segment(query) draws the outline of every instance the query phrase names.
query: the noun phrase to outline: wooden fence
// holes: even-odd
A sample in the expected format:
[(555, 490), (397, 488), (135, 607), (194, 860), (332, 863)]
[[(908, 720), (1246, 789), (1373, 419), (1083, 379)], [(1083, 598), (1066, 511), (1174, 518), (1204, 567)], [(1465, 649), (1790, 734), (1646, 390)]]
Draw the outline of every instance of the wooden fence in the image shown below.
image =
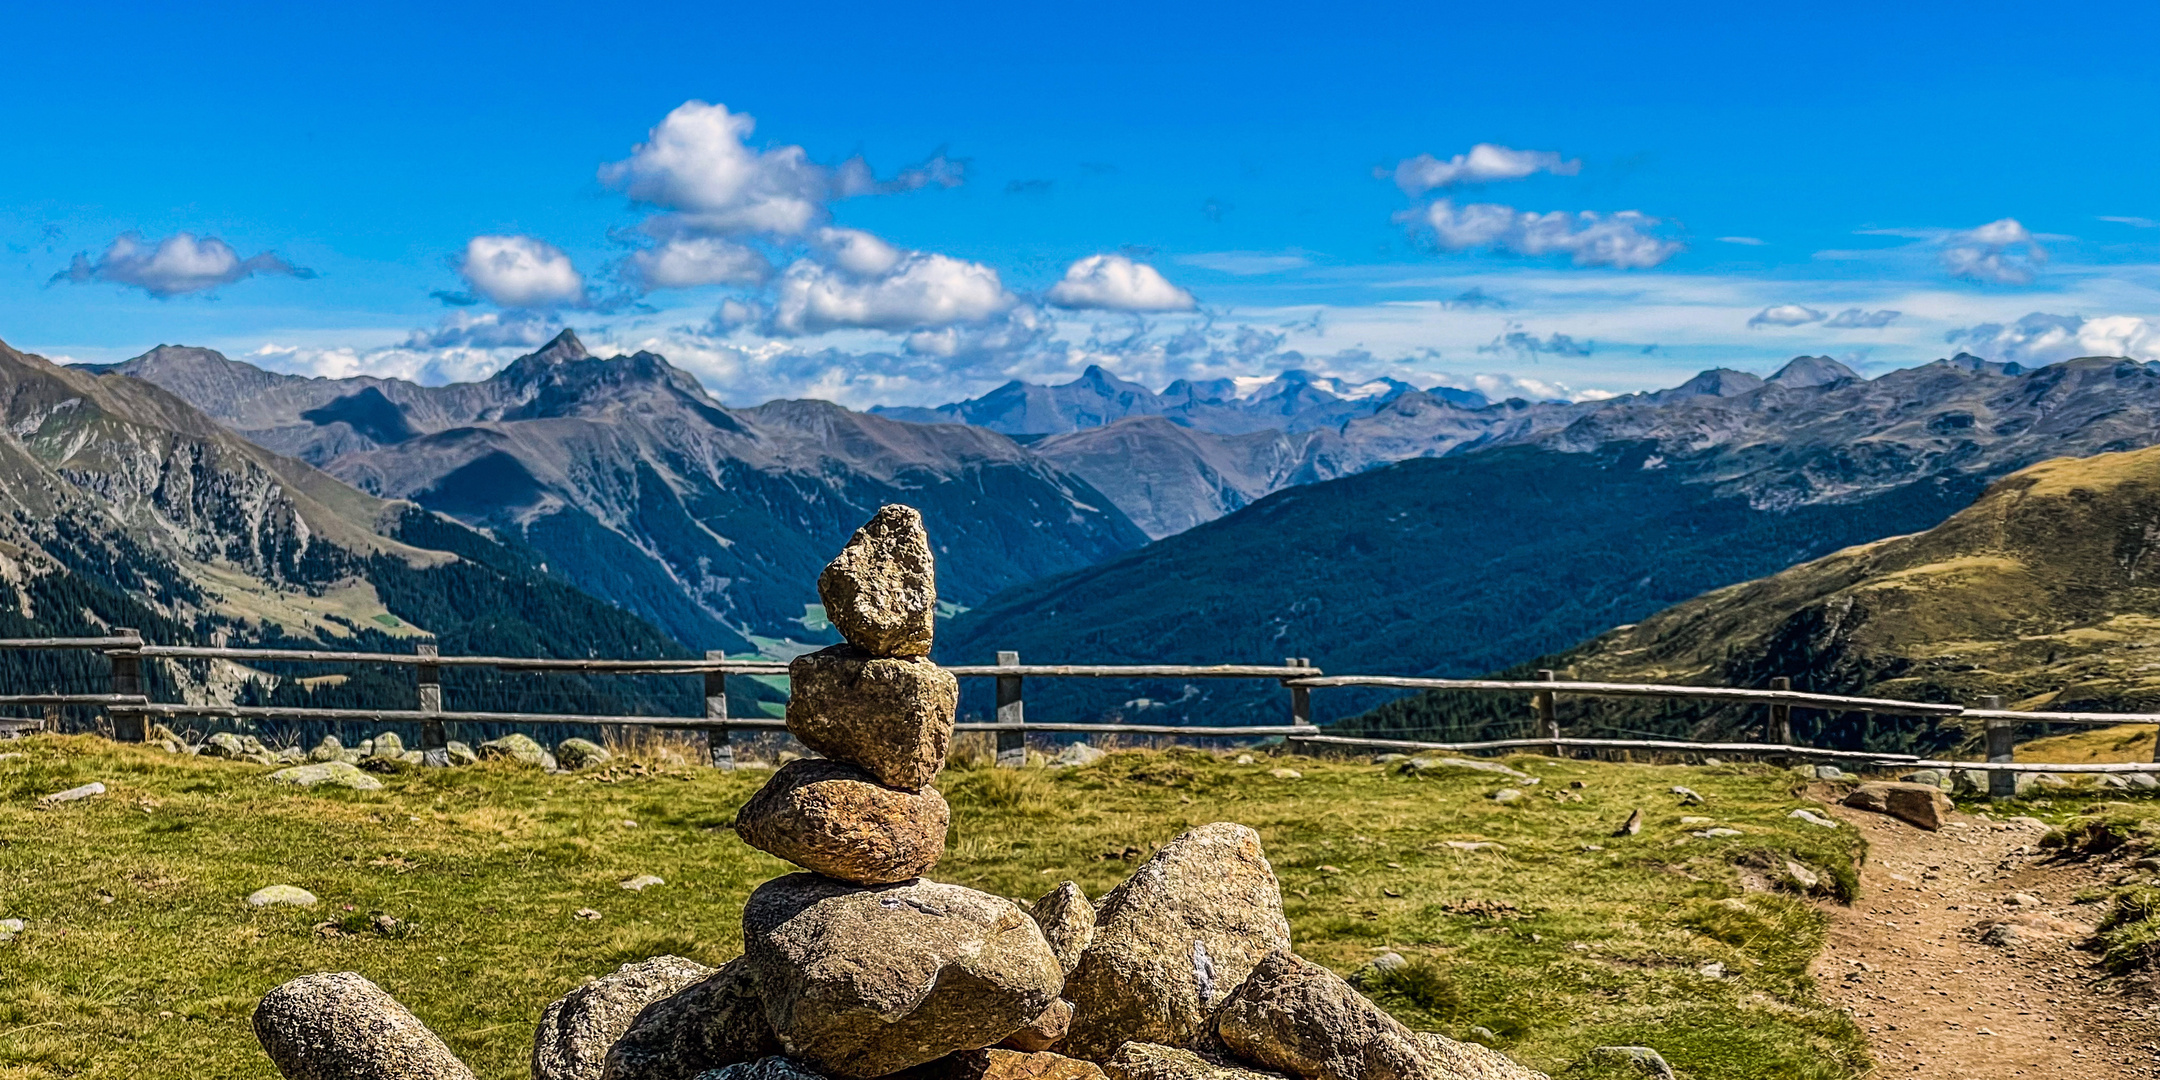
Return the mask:
[[(999, 766), (1022, 764), (1027, 733), (1222, 738), (1278, 737), (1309, 747), (1466, 752), (1536, 748), (1561, 756), (1577, 750), (1768, 756), (1872, 766), (1957, 768), (1988, 772), (1992, 795), (2012, 794), (2017, 772), (2160, 773), (2160, 739), (2153, 764), (2043, 764), (2012, 761), (2016, 729), (2027, 723), (2105, 725), (2160, 722), (2160, 715), (2005, 711), (1999, 698), (1983, 698), (1974, 706), (1794, 691), (1783, 677), (1764, 689), (1558, 680), (1551, 670), (1528, 681), (1327, 675), (1303, 658), (1287, 658), (1282, 665), (1028, 665), (1015, 652), (1000, 652), (994, 665), (947, 665), (954, 677), (996, 679), (995, 720), (956, 724), (958, 730), (994, 733)], [(712, 765), (727, 768), (735, 764), (731, 733), (785, 730), (783, 719), (729, 717), (726, 698), (728, 676), (786, 676), (785, 662), (729, 659), (716, 651), (703, 659), (641, 660), (442, 656), (429, 644), (410, 654), (149, 644), (131, 629), (119, 628), (106, 637), (0, 639), (0, 650), (85, 650), (105, 654), (111, 667), (107, 694), (0, 694), (0, 706), (41, 706), (46, 721), (0, 718), (0, 734), (39, 729), (67, 705), (103, 708), (118, 740), (143, 741), (153, 720), (190, 717), (367, 723), (418, 723), (421, 749), (430, 765), (445, 765), (450, 724), (638, 726), (700, 733)], [(151, 702), (142, 690), (143, 659), (374, 664), (412, 668), (417, 709), (312, 708)], [(1277, 680), (1287, 692), (1286, 724), (1233, 726), (1038, 722), (1026, 718), (1024, 687), (1029, 678), (1193, 679), (1226, 678)], [(440, 671), (446, 667), (487, 667), (505, 671), (633, 675), (703, 676), (705, 713), (696, 717), (457, 711), (444, 708)], [(1539, 725), (1536, 737), (1465, 742), (1427, 742), (1324, 734), (1311, 720), (1311, 692), (1343, 687), (1462, 691), (1528, 695)], [(1555, 702), (1562, 696), (1654, 698), (1765, 706), (1769, 713), (1763, 742), (1579, 738), (1562, 733)], [(1982, 720), (1986, 728), (1987, 762), (1953, 762), (1893, 753), (1830, 750), (1793, 744), (1790, 720), (1792, 708)]]

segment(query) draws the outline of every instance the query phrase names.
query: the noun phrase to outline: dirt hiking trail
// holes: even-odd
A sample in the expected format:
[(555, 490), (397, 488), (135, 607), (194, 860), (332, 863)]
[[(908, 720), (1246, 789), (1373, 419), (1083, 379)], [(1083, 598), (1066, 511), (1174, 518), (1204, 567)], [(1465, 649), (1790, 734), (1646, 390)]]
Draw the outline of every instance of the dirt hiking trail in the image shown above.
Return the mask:
[(1830, 814), (1859, 829), (1869, 842), (1860, 898), (1851, 906), (1824, 904), (1830, 920), (1827, 947), (1812, 969), (1828, 1000), (1846, 1009), (1867, 1032), (1881, 1077), (1922, 1075), (1943, 1080), (2109, 1080), (2160, 1077), (2160, 1007), (2147, 984), (2126, 988), (2107, 982), (2095, 955), (2076, 948), (2100, 916), (2100, 904), (2072, 904), (2075, 894), (2103, 883), (2102, 868), (2076, 862), (2048, 863), (2035, 845), (2047, 828), (2030, 817), (2000, 822), (1959, 812), (1942, 832), (1929, 833), (1888, 816), (1848, 809), (1827, 799)]

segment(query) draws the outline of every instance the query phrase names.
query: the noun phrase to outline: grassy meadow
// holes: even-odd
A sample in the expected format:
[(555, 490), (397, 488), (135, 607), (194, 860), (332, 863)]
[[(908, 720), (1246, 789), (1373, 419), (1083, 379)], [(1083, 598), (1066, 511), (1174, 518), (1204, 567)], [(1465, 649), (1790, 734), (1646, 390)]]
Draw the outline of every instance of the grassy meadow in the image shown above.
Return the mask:
[[(26, 930), (0, 947), (0, 1078), (274, 1077), (248, 1026), (257, 998), (275, 984), (310, 971), (356, 970), (379, 982), (443, 1035), (484, 1079), (522, 1078), (539, 1010), (583, 978), (662, 952), (718, 963), (740, 952), (739, 913), (751, 888), (789, 867), (740, 843), (727, 826), (764, 772), (723, 773), (655, 755), (582, 774), (548, 775), (502, 762), (386, 777), (384, 791), (300, 791), (266, 784), (261, 767), (48, 735), (1, 746), (24, 756), (0, 759), (0, 917), (25, 919)], [(1509, 762), (1543, 779), (1512, 805), (1490, 799), (1503, 778), (1467, 770), (1412, 776), (1362, 761), (1266, 757), (1242, 766), (1226, 755), (1177, 750), (1119, 752), (1088, 768), (1001, 770), (959, 763), (939, 780), (955, 811), (952, 844), (933, 876), (1027, 901), (1069, 877), (1100, 897), (1155, 846), (1193, 824), (1232, 819), (1258, 828), (1280, 879), (1297, 949), (1345, 974), (1391, 948), (1412, 961), (1371, 992), (1412, 1026), (1490, 1042), (1559, 1077), (1591, 1046), (1654, 1045), (1690, 1080), (1860, 1077), (1870, 1069), (1860, 1031), (1820, 1000), (1804, 969), (1822, 940), (1817, 903), (1765, 888), (1792, 858), (1819, 873), (1826, 888), (1851, 888), (1860, 840), (1785, 816), (1804, 804), (1794, 773), (1766, 766), (1658, 767), (1518, 757)], [(268, 884), (297, 884), (322, 898), (314, 908), (247, 908), (242, 898)], [(37, 796), (96, 780), (110, 787), (104, 796), (39, 810)], [(1646, 813), (1640, 836), (1611, 836), (1634, 808)], [(618, 883), (643, 873), (667, 883), (632, 893)], [(1708, 805), (1682, 808), (1673, 784), (1700, 791)], [(1694, 837), (1714, 823), (1741, 836)]]

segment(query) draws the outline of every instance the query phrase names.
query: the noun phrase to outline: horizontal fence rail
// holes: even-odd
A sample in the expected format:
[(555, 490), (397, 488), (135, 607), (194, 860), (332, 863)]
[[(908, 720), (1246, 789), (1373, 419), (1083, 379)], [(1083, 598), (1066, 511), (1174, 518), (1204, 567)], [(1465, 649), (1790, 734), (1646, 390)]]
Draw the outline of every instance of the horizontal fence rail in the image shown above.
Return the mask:
[[(2013, 793), (2017, 773), (2160, 773), (2160, 744), (2153, 763), (2049, 764), (2012, 761), (2015, 729), (2026, 724), (2105, 725), (2160, 722), (2160, 714), (2004, 710), (2000, 698), (1982, 698), (1977, 706), (1795, 691), (1784, 677), (1759, 688), (1559, 680), (1550, 670), (1531, 681), (1325, 674), (1302, 657), (1279, 664), (1022, 664), (1015, 652), (1000, 652), (994, 665), (945, 665), (955, 678), (993, 678), (997, 685), (995, 720), (957, 723), (956, 731), (993, 734), (998, 765), (1021, 764), (1027, 733), (1204, 738), (1281, 738), (1296, 746), (1470, 753), (1534, 748), (1562, 756), (1574, 751), (1749, 755), (1891, 767), (1974, 770), (1988, 774), (1991, 795)], [(447, 724), (603, 726), (678, 729), (702, 734), (714, 765), (733, 766), (729, 732), (784, 732), (785, 720), (728, 716), (725, 684), (729, 675), (786, 677), (788, 662), (708, 654), (702, 658), (641, 659), (442, 656), (428, 643), (409, 653), (151, 644), (126, 627), (105, 636), (0, 639), (0, 650), (72, 650), (104, 653), (111, 665), (110, 693), (0, 694), (0, 706), (43, 707), (43, 720), (0, 716), (0, 733), (54, 725), (66, 706), (104, 709), (118, 738), (143, 741), (152, 719), (193, 717), (345, 723), (418, 723), (423, 757), (430, 764), (447, 764)], [(142, 660), (389, 665), (412, 668), (418, 708), (319, 708), (151, 702), (143, 693)], [(1277, 681), (1289, 694), (1288, 724), (1242, 725), (1031, 722), (1025, 714), (1024, 684), (1030, 678), (1134, 679), (1252, 679)], [(443, 707), (440, 671), (445, 667), (614, 675), (703, 676), (706, 707), (704, 716), (603, 715), (449, 710)], [(1323, 734), (1311, 721), (1311, 692), (1339, 688), (1436, 690), (1529, 695), (1539, 734), (1529, 737), (1446, 742)], [(1767, 707), (1763, 742), (1584, 738), (1563, 733), (1554, 704), (1559, 697), (1648, 698)], [(1975, 720), (1984, 724), (1988, 761), (1939, 761), (1914, 754), (1837, 750), (1799, 745), (1790, 737), (1793, 708)]]

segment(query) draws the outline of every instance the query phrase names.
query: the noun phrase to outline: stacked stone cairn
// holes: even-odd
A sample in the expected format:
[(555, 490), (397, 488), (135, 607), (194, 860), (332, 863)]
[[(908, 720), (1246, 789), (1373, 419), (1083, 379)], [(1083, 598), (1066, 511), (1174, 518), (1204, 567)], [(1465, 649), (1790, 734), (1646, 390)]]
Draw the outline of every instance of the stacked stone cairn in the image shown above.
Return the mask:
[[(533, 1046), (533, 1080), (1308, 1080), (1545, 1080), (1493, 1050), (1406, 1029), (1334, 974), (1293, 954), (1278, 884), (1253, 829), (1227, 822), (1200, 826), (1171, 840), (1096, 905), (1070, 880), (1030, 905), (925, 878), (943, 852), (950, 812), (932, 783), (948, 755), (958, 697), (955, 679), (929, 661), (936, 601), (932, 550), (916, 510), (887, 505), (856, 533), (818, 581), (828, 618), (847, 641), (792, 662), (788, 731), (822, 757), (787, 763), (741, 808), (734, 827), (743, 841), (805, 869), (754, 889), (743, 911), (744, 955), (714, 970), (678, 957), (658, 957), (587, 982), (545, 1009)], [(287, 1080), (466, 1080), (472, 1075), (422, 1023), (362, 976), (346, 973), (309, 976), (273, 990), (255, 1014), (258, 1037)]]

